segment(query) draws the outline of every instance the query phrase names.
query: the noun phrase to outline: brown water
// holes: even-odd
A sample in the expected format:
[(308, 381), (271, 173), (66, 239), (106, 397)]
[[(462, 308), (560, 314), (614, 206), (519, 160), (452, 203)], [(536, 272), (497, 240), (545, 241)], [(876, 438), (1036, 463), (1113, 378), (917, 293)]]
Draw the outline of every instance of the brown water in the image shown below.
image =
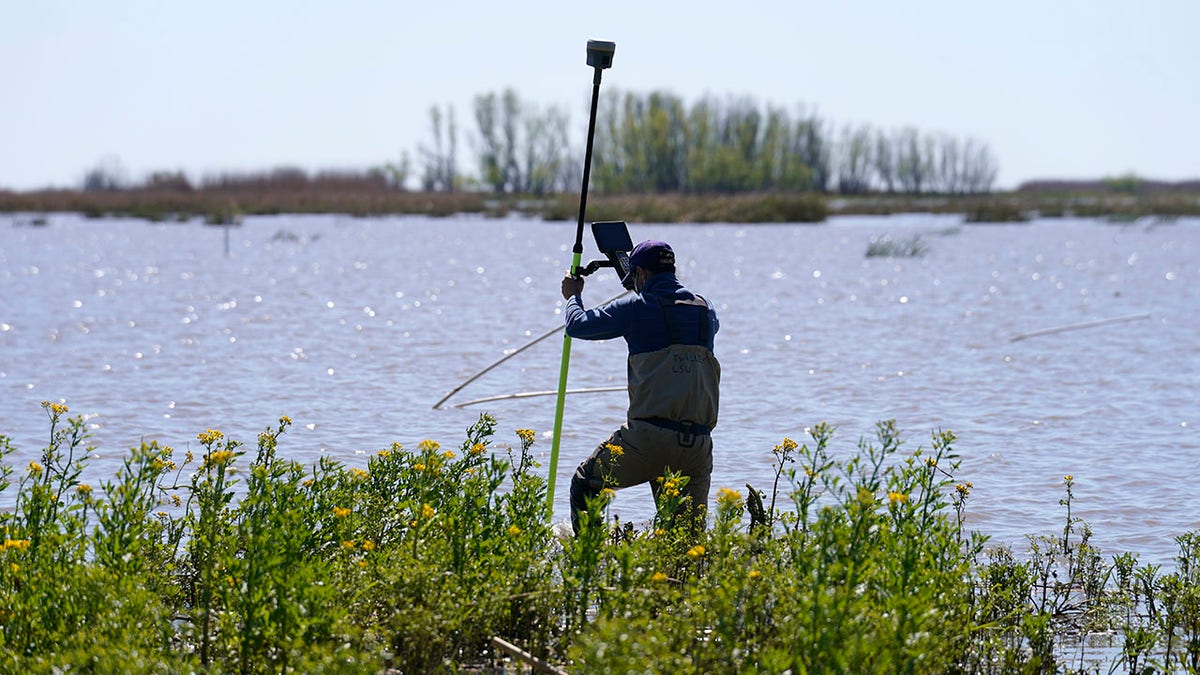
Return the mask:
[[(910, 215), (834, 219), (823, 225), (633, 225), (633, 239), (666, 238), (677, 250), (683, 280), (716, 303), (723, 324), (716, 343), (724, 374), (714, 487), (770, 487), (773, 445), (822, 420), (839, 427), (835, 451), (848, 454), (879, 420), (895, 418), (911, 449), (928, 445), (932, 429), (953, 429), (962, 463), (957, 479), (976, 486), (968, 505), (970, 526), (1021, 548), (1024, 534), (1062, 531), (1063, 475), (1076, 477), (1074, 514), (1090, 522), (1103, 552), (1135, 551), (1148, 560), (1170, 561), (1174, 535), (1200, 527), (1200, 336), (1200, 222), (1043, 220), (1024, 225), (962, 226), (957, 217)], [(554, 397), (529, 398), (434, 411), (433, 403), (474, 373), (559, 323), (558, 281), (568, 264), (575, 225), (522, 220), (308, 217), (254, 217), (230, 232), (230, 255), (224, 255), (224, 229), (196, 223), (169, 225), (59, 214), (44, 227), (15, 226), (26, 219), (0, 215), (0, 433), (14, 438), (17, 468), (39, 455), (49, 429), (38, 402), (65, 399), (72, 412), (87, 414), (98, 450), (90, 472), (106, 478), (130, 446), (150, 437), (182, 449), (210, 426), (248, 443), (282, 414), (296, 420), (280, 450), (309, 464), (325, 453), (353, 464), (395, 440), (409, 446), (428, 437), (453, 447), (483, 409), (499, 417), (503, 441), (516, 443), (515, 428), (536, 428), (545, 471)], [(558, 477), (556, 517), (566, 516), (566, 486), (574, 466), (624, 418), (624, 393), (599, 393), (568, 398)], [(447, 405), (491, 395), (556, 388), (561, 340), (554, 335), (460, 391)], [(570, 387), (600, 387), (624, 384), (624, 344), (574, 342)], [(923, 258), (865, 258), (871, 237), (917, 235), (929, 246)], [(623, 491), (614, 508), (626, 519), (643, 519), (652, 512), (648, 489)], [(584, 298), (591, 304), (621, 291), (610, 273), (590, 276)], [(1144, 318), (1011, 341), (1014, 336), (1052, 327), (1146, 314)]]

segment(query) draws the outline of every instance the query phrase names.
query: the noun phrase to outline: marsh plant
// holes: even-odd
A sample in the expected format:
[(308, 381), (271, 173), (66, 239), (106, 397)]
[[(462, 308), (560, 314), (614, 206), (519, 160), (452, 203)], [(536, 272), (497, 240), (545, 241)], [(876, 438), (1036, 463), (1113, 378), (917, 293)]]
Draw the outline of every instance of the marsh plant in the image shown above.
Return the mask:
[(915, 234), (909, 237), (895, 238), (887, 235), (872, 237), (869, 242), (866, 250), (865, 257), (923, 257), (928, 251), (928, 245), (920, 234)]
[(812, 672), (897, 673), (1198, 672), (1200, 658), (1200, 533), (1183, 534), (1176, 569), (1140, 565), (1131, 553), (1103, 559), (1086, 524), (1072, 516), (1073, 477), (1065, 479), (1063, 532), (1032, 538), (1020, 555), (963, 529), (972, 484), (954, 480), (958, 464), (951, 431), (934, 432), (930, 446), (907, 452), (892, 421), (847, 451), (833, 450), (834, 429), (816, 424), (802, 444), (786, 438), (771, 451), (777, 469), (770, 490), (719, 488), (707, 514), (681, 496), (687, 478), (667, 473), (658, 484), (660, 513), (647, 525), (625, 523), (607, 513), (611, 491), (602, 492), (590, 506), (578, 537), (558, 539), (545, 521), (546, 486), (531, 452), (537, 434), (520, 428), (509, 445), (497, 441), (497, 421), (483, 414), (454, 448), (427, 439), (411, 449), (398, 444), (376, 451), (362, 467), (326, 459), (304, 467), (279, 451), (292, 421), (283, 416), (249, 447), (212, 428), (198, 434), (193, 450), (181, 452), (153, 441), (133, 449), (114, 476), (89, 484), (87, 427), (61, 403), (44, 403), (51, 434), (39, 458), (14, 468), (10, 441), (0, 438), (0, 496), (12, 507), (0, 515), (0, 672), (385, 672), (499, 671), (525, 668), (491, 647), (497, 637), (535, 658), (573, 672)]

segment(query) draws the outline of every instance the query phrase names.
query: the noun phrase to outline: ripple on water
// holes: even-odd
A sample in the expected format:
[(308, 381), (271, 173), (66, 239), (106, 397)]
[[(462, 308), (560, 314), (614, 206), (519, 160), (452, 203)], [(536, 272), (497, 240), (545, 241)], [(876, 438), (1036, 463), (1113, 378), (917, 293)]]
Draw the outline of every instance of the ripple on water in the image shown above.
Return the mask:
[[(1173, 536), (1197, 527), (1200, 378), (1200, 268), (1200, 228), (1188, 218), (1171, 227), (1118, 231), (1088, 220), (1039, 221), (1028, 227), (962, 227), (957, 218), (918, 216), (834, 219), (821, 226), (632, 225), (633, 238), (667, 237), (677, 251), (684, 280), (721, 308), (717, 349), (724, 371), (714, 486), (768, 485), (773, 478), (771, 448), (786, 435), (803, 441), (805, 427), (824, 420), (839, 428), (832, 450), (845, 457), (878, 420), (896, 417), (909, 450), (928, 445), (931, 429), (953, 429), (962, 463), (955, 478), (975, 484), (967, 509), (969, 524), (1020, 547), (1024, 534), (1062, 532), (1063, 475), (1076, 477), (1074, 512), (1088, 518), (1106, 551), (1134, 550), (1166, 560), (1174, 553)], [(64, 214), (44, 228), (0, 228), (4, 313), (0, 323), (0, 432), (13, 436), (21, 461), (38, 453), (45, 434), (39, 401), (66, 399), (74, 412), (96, 413), (97, 471), (114, 471), (122, 449), (153, 435), (176, 447), (194, 446), (197, 432), (217, 426), (247, 442), (283, 414), (297, 420), (280, 450), (309, 464), (324, 456), (360, 462), (365, 451), (432, 438), (454, 446), (483, 408), (430, 410), (432, 403), (477, 371), (560, 322), (558, 283), (570, 255), (559, 227), (523, 220), (256, 216), (231, 233), (232, 254), (224, 257), (223, 233), (198, 225), (164, 227), (122, 219), (90, 221)], [(559, 481), (624, 418), (624, 393), (573, 396), (567, 401)], [(450, 401), (556, 387), (562, 342), (556, 335), (495, 369)], [(588, 388), (624, 382), (623, 345), (574, 342), (569, 385)], [(505, 443), (517, 427), (552, 428), (553, 398), (492, 403)], [(866, 245), (879, 234), (924, 236), (930, 251), (921, 259), (866, 259)], [(1032, 331), (1140, 312), (1151, 318), (1010, 342), (1010, 338)], [(652, 507), (641, 489), (616, 503), (624, 518), (644, 521)], [(588, 303), (617, 294), (615, 279), (599, 274), (588, 280)], [(565, 516), (566, 496), (559, 494), (555, 510)]]

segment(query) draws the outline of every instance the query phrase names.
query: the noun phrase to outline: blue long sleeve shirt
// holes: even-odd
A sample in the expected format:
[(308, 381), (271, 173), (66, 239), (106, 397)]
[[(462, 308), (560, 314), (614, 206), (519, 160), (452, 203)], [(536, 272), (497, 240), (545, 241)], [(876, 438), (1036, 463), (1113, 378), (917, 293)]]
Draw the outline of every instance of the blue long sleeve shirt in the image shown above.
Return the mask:
[(665, 272), (651, 276), (646, 282), (641, 292), (625, 296), (608, 304), (588, 310), (584, 309), (578, 296), (568, 299), (565, 308), (566, 334), (575, 339), (602, 340), (622, 337), (626, 340), (630, 356), (664, 349), (671, 343), (668, 325), (664, 315), (663, 305), (670, 305), (678, 331), (680, 344), (701, 345), (713, 351), (713, 338), (719, 329), (719, 321), (710, 304), (707, 313), (709, 328), (706, 339), (700, 326), (702, 308), (694, 305), (675, 305), (675, 300), (692, 300), (697, 296), (678, 282), (675, 274)]

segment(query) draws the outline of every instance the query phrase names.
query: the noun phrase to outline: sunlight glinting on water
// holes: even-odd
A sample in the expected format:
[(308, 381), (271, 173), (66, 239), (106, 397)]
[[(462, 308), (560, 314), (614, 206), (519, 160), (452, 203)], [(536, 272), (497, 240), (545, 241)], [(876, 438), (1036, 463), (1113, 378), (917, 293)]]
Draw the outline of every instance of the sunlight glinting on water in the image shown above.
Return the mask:
[[(1042, 220), (1020, 225), (963, 225), (955, 215), (835, 218), (822, 225), (630, 225), (632, 239), (665, 238), (677, 251), (682, 280), (716, 304), (722, 325), (716, 343), (724, 374), (713, 486), (769, 488), (774, 475), (771, 448), (786, 435), (803, 442), (804, 429), (823, 420), (839, 428), (833, 450), (845, 457), (879, 420), (896, 418), (909, 450), (929, 446), (931, 431), (953, 429), (962, 464), (955, 478), (976, 486), (966, 506), (970, 525), (1021, 548), (1024, 535), (1062, 531), (1063, 475), (1076, 477), (1074, 514), (1088, 520), (1105, 552), (1131, 551), (1169, 561), (1174, 535), (1199, 527), (1200, 473), (1193, 458), (1200, 447), (1200, 224), (1195, 219), (1115, 225), (1093, 220)], [(569, 263), (573, 225), (518, 219), (302, 216), (255, 217), (231, 231), (231, 255), (224, 256), (222, 228), (53, 214), (46, 227), (22, 227), (0, 218), (0, 434), (12, 436), (18, 468), (39, 455), (49, 429), (38, 402), (66, 400), (73, 414), (89, 415), (98, 474), (111, 474), (128, 448), (152, 437), (182, 450), (208, 427), (249, 443), (282, 414), (296, 420), (280, 451), (309, 464), (326, 454), (350, 463), (397, 440), (410, 447), (427, 437), (453, 447), (483, 409), (500, 418), (500, 445), (516, 444), (515, 428), (534, 427), (545, 472), (554, 397), (521, 398), (462, 408), (451, 406), (474, 398), (555, 388), (562, 340), (547, 338), (465, 388), (438, 411), (431, 405), (474, 373), (560, 323), (559, 279)], [(625, 394), (608, 392), (567, 398), (555, 513), (565, 518), (569, 472), (624, 418)], [(624, 344), (574, 342), (569, 386), (586, 388), (624, 385)], [(900, 258), (865, 256), (872, 239), (920, 237), (926, 255)], [(652, 509), (648, 488), (624, 490), (613, 508), (623, 519), (646, 520)], [(621, 292), (611, 271), (589, 276), (584, 298), (590, 305)], [(1116, 317), (1126, 321), (1011, 340), (1018, 335)]]

